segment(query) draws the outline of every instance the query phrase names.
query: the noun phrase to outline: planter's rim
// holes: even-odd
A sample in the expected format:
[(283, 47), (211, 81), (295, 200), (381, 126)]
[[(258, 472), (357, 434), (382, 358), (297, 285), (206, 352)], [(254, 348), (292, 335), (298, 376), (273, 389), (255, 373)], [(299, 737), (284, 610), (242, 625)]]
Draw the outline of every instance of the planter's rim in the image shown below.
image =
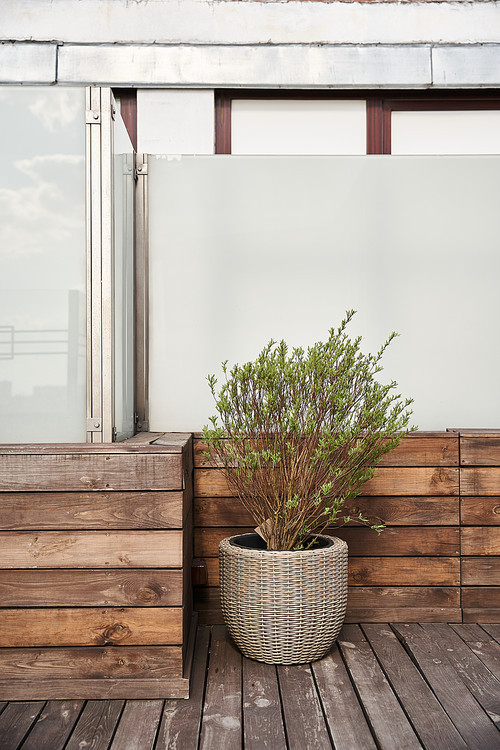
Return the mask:
[(219, 545), (219, 549), (223, 546), (226, 551), (242, 555), (265, 557), (280, 556), (290, 556), (294, 558), (313, 555), (329, 554), (333, 549), (337, 550), (343, 547), (347, 548), (347, 543), (343, 540), (337, 537), (321, 534), (317, 535), (319, 538), (327, 540), (327, 544), (322, 547), (314, 549), (298, 550), (272, 550), (244, 547), (234, 542), (241, 537), (260, 536), (254, 532), (248, 532), (243, 534), (238, 534), (222, 539)]

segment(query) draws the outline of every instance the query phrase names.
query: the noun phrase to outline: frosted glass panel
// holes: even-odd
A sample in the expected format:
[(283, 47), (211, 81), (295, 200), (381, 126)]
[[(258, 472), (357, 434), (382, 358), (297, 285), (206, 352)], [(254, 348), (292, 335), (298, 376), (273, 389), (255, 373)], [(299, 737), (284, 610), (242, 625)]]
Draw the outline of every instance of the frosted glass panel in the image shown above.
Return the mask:
[(121, 116), (117, 112), (114, 123), (114, 243), (115, 255), (114, 272), (115, 276), (114, 319), (115, 366), (114, 371), (114, 424), (118, 441), (128, 438), (134, 434), (134, 320), (133, 314), (134, 232), (134, 161), (133, 148)]
[(480, 111), (393, 111), (391, 119), (391, 154), (426, 154), (430, 155), (465, 154), (500, 154), (500, 110), (484, 110)]
[(350, 331), (364, 335), (364, 349), (374, 352), (394, 328), (402, 334), (387, 353), (382, 379), (397, 379), (403, 394), (415, 397), (415, 420), (421, 429), (438, 430), (448, 427), (498, 427), (500, 422), (500, 345), (500, 296), (498, 292), (500, 257), (500, 157), (255, 157), (217, 156), (150, 159), (150, 368), (151, 430), (199, 430), (214, 409), (205, 379), (225, 359), (242, 362), (254, 358), (271, 337), (304, 346), (326, 337), (330, 326), (338, 324), (347, 308), (359, 310)]
[(366, 100), (245, 100), (233, 99), (231, 106), (231, 154), (288, 154), (292, 155), (343, 154), (366, 154)]
[(0, 182), (0, 442), (78, 442), (86, 439), (86, 363), (85, 158), (85, 98), (83, 89), (55, 88), (0, 88), (0, 149), (2, 165)]

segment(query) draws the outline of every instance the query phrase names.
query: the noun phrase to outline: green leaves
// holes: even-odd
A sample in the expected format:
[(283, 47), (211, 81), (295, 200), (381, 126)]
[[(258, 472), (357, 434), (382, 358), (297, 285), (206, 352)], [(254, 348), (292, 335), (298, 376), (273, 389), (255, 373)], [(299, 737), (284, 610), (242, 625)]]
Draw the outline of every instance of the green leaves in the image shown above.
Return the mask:
[[(308, 533), (316, 534), (338, 521), (345, 500), (358, 494), (363, 483), (373, 476), (373, 467), (384, 454), (395, 447), (409, 428), (412, 399), (403, 399), (396, 391), (397, 383), (381, 384), (375, 377), (382, 369), (380, 359), (397, 334), (393, 332), (375, 355), (361, 353), (361, 336), (351, 340), (345, 331), (355, 312), (350, 309), (337, 329), (332, 328), (326, 341), (317, 343), (305, 350), (299, 347), (290, 350), (285, 341), (270, 341), (254, 361), (235, 365), (229, 371), (227, 361), (221, 365), (225, 379), (218, 392), (216, 375), (209, 375), (207, 380), (215, 401), (217, 416), (210, 419), (203, 432), (209, 455), (217, 458), (233, 491), (241, 500), (260, 527), (264, 522), (269, 549), (301, 548)], [(369, 521), (360, 514), (356, 521), (369, 525)], [(370, 527), (379, 532), (384, 524), (375, 524)]]

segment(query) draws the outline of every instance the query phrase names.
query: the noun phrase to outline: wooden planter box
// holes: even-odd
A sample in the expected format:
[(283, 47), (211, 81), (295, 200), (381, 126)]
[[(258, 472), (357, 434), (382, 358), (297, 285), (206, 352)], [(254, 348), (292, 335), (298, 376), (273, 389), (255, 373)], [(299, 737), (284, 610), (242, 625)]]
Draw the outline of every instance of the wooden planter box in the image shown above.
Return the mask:
[(192, 439), (186, 434), (148, 434), (117, 444), (0, 446), (0, 700), (43, 699), (188, 697), (190, 660), (194, 630), (190, 642), (189, 633), (192, 623), (191, 581), (192, 533)]

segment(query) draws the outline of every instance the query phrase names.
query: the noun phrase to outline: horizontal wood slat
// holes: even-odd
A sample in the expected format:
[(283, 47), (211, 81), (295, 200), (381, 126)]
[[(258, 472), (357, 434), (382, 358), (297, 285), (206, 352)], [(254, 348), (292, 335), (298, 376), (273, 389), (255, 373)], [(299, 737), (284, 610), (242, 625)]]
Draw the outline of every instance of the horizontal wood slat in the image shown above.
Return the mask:
[(500, 557), (486, 556), (484, 557), (465, 557), (461, 560), (462, 572), (462, 586), (489, 585), (500, 586)]
[(500, 610), (500, 587), (492, 586), (480, 586), (478, 587), (463, 587), (462, 592), (463, 608), (496, 608)]
[(0, 491), (44, 491), (133, 490), (182, 490), (183, 481), (182, 455), (169, 453), (159, 454), (141, 453), (133, 454), (116, 452), (105, 454), (91, 452), (53, 455), (0, 454)]
[(463, 607), (463, 623), (500, 623), (500, 608), (467, 608)]
[(372, 607), (368, 601), (363, 608), (348, 608), (346, 615), (346, 623), (370, 623), (391, 622), (395, 623), (418, 622), (425, 622), (460, 623), (462, 620), (462, 611), (459, 607), (455, 608), (441, 607), (396, 607), (392, 608)]
[[(458, 495), (459, 489), (459, 468), (440, 467), (394, 468), (383, 467), (376, 469), (376, 476), (363, 485), (362, 494), (370, 496), (429, 496)], [(194, 469), (194, 494), (198, 497), (232, 497), (232, 492), (222, 474), (221, 469)]]
[(460, 468), (460, 490), (462, 495), (471, 496), (500, 496), (500, 467), (473, 467), (469, 468)]
[[(347, 527), (333, 530), (332, 534), (348, 542), (350, 556), (409, 556), (422, 555), (451, 557), (459, 554), (459, 529), (451, 527), (394, 527), (388, 528), (379, 535), (367, 528), (352, 528)], [(217, 557), (219, 543), (225, 536), (230, 536), (234, 533), (244, 533), (253, 529), (236, 529), (226, 528), (222, 529), (196, 528), (194, 538), (194, 556), (199, 557)]]
[(51, 570), (0, 570), (0, 607), (112, 606), (137, 607), (182, 606), (183, 570), (105, 570), (101, 569)]
[(147, 531), (137, 530), (132, 532), (122, 531), (78, 531), (4, 532), (0, 532), (0, 568), (91, 568), (181, 567), (183, 534), (181, 530), (158, 531)]
[(348, 607), (353, 608), (366, 607), (366, 603), (370, 601), (370, 606), (384, 608), (427, 607), (460, 608), (460, 587), (396, 586), (385, 587), (379, 586), (363, 587), (359, 586), (350, 588), (348, 599)]
[(491, 496), (493, 497), (463, 497), (460, 502), (461, 508), (461, 521), (462, 525), (485, 525), (490, 526), (500, 525), (500, 497)]
[(97, 492), (89, 493), (56, 493), (52, 492), (24, 493), (0, 493), (0, 530), (48, 529), (88, 529), (181, 528), (183, 520), (183, 493), (178, 491), (166, 492)]
[(466, 435), (460, 437), (460, 461), (463, 466), (500, 466), (500, 436), (489, 436), (473, 437)]
[[(148, 699), (164, 700), (166, 696), (174, 696), (180, 699), (189, 699), (189, 692), (190, 680), (186, 677), (152, 678), (138, 678), (132, 677), (115, 679), (111, 678), (80, 678), (71, 676), (66, 678), (29, 681), (16, 679), (6, 680), (0, 678), (0, 695), (8, 696), (12, 701), (40, 700), (84, 700), (91, 696), (93, 700), (130, 699), (132, 695), (135, 700)], [(78, 675), (78, 666), (72, 671)]]
[(500, 528), (494, 527), (461, 527), (461, 545), (462, 555), (472, 555), (476, 556), (487, 555), (500, 555)]
[[(360, 512), (374, 521), (382, 520), (385, 524), (398, 526), (443, 525), (456, 526), (459, 522), (459, 500), (455, 497), (371, 497), (359, 496), (353, 500), (346, 502), (344, 509), (346, 514), (356, 515)], [(205, 527), (245, 527), (253, 525), (251, 516), (243, 507), (238, 498), (197, 497), (194, 502), (194, 526)]]
[[(182, 675), (182, 646), (147, 646), (97, 647), (83, 647), (48, 649), (11, 648), (0, 650), (0, 681), (17, 680), (33, 683), (40, 680), (103, 679), (118, 678), (151, 679), (164, 679)], [(0, 692), (0, 700), (4, 697)]]
[(166, 607), (153, 609), (137, 608), (120, 608), (96, 609), (92, 608), (30, 609), (0, 609), (0, 648), (35, 647), (99, 646), (112, 645), (182, 645), (183, 638), (182, 617), (182, 608)]
[[(382, 457), (378, 466), (392, 466), (396, 467), (411, 466), (458, 466), (459, 460), (459, 440), (457, 436), (450, 433), (444, 433), (425, 437), (421, 434), (412, 434), (402, 440), (398, 447)], [(214, 459), (207, 460), (204, 454), (206, 450), (206, 445), (202, 438), (194, 438), (193, 443), (194, 468), (217, 467), (221, 463)]]
[[(349, 559), (349, 586), (388, 586), (396, 584), (402, 586), (460, 586), (460, 560), (456, 557), (351, 557)], [(219, 586), (219, 563), (217, 557), (206, 557), (205, 561), (207, 566), (208, 579), (207, 586)]]

